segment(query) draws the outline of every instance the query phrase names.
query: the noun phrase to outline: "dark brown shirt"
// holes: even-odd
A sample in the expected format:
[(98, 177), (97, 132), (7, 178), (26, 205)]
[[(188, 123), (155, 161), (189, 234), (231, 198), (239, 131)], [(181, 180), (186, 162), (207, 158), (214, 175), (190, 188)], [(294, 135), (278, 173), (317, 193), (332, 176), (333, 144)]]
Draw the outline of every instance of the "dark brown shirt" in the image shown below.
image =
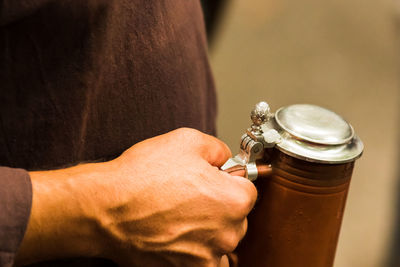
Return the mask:
[[(28, 170), (52, 169), (89, 161), (102, 161), (112, 159), (137, 142), (182, 126), (195, 128), (214, 135), (216, 106), (214, 85), (207, 58), (207, 51), (201, 7), (197, 0), (163, 0), (157, 1), (135, 0), (0, 0), (0, 165)], [(27, 223), (31, 202), (31, 187), (27, 173), (23, 170), (0, 168), (0, 266), (9, 266), (21, 240)]]

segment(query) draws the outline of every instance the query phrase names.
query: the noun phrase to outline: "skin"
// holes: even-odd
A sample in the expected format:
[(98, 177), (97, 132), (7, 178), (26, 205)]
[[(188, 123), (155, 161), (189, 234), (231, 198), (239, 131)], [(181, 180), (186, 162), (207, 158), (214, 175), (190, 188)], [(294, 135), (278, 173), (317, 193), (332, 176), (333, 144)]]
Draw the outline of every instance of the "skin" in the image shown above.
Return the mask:
[(255, 203), (257, 192), (253, 184), (245, 178), (230, 175), (217, 169), (232, 155), (227, 146), (220, 140), (192, 129), (180, 129), (140, 142), (124, 152), (121, 156), (109, 162), (85, 164), (65, 169), (51, 171), (31, 172), (33, 191), (32, 211), (27, 230), (16, 259), (17, 265), (52, 259), (74, 257), (102, 257), (111, 259), (122, 266), (227, 266), (227, 258), (222, 256), (234, 250), (238, 243), (243, 237), (247, 228), (247, 215)]

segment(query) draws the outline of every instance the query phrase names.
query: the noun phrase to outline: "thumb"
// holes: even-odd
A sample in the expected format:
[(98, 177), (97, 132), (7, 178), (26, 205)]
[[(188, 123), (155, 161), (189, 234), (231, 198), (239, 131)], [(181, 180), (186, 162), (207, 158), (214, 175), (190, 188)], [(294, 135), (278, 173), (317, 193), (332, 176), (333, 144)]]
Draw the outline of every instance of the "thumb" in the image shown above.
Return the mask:
[(194, 129), (188, 128), (181, 128), (166, 134), (167, 135), (174, 140), (183, 140), (182, 145), (190, 147), (191, 152), (195, 152), (197, 154), (213, 166), (219, 167), (223, 165), (231, 156), (231, 152), (229, 148), (225, 143), (218, 139), (210, 135), (206, 134)]
[(203, 135), (203, 136), (201, 144), (198, 149), (199, 149), (199, 153), (202, 157), (204, 159), (213, 166), (220, 167), (232, 156), (232, 154), (228, 146), (222, 141), (210, 135), (204, 134)]

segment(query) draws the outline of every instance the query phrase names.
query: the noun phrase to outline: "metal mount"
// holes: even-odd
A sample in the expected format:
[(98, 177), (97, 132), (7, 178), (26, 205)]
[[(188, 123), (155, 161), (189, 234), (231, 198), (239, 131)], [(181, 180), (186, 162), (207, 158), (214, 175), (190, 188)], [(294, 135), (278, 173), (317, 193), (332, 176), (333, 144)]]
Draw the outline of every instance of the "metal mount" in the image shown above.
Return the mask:
[(276, 143), (280, 141), (280, 135), (274, 128), (273, 124), (269, 123), (270, 119), (274, 116), (270, 111), (269, 105), (265, 102), (259, 102), (251, 112), (250, 116), (253, 123), (251, 126), (241, 138), (239, 154), (227, 161), (220, 169), (224, 170), (238, 165), (246, 167), (246, 177), (253, 182), (258, 177), (258, 172), (256, 164), (256, 160), (262, 158), (264, 149), (273, 147)]

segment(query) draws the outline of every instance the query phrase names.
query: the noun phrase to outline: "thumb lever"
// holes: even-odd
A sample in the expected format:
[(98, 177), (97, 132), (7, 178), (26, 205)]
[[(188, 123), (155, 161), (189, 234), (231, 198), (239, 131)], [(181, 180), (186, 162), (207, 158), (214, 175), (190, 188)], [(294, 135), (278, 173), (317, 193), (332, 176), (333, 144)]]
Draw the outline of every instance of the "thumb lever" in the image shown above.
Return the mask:
[[(224, 169), (224, 171), (232, 175), (236, 176), (240, 176), (248, 178), (247, 164), (245, 165), (238, 165), (240, 164), (233, 166), (226, 169)], [(258, 178), (262, 177), (266, 177), (270, 175), (272, 173), (272, 169), (270, 165), (264, 164), (255, 164), (256, 166), (258, 175), (257, 176), (255, 179), (251, 179), (249, 180), (253, 181)]]

